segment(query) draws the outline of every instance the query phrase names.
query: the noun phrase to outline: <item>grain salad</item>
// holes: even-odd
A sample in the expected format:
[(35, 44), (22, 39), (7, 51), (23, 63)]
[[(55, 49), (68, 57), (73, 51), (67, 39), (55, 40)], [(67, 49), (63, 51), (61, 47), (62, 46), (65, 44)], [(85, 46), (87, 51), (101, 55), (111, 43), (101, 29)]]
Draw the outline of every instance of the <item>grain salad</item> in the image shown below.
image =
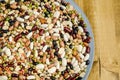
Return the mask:
[(86, 28), (87, 27), (81, 15), (77, 13), (75, 9), (68, 3), (64, 0), (2, 0), (4, 1), (0, 1), (0, 80), (80, 80), (85, 76), (87, 67), (89, 65), (90, 61), (89, 59), (90, 55), (90, 48), (89, 44), (91, 40), (90, 34), (89, 33)]

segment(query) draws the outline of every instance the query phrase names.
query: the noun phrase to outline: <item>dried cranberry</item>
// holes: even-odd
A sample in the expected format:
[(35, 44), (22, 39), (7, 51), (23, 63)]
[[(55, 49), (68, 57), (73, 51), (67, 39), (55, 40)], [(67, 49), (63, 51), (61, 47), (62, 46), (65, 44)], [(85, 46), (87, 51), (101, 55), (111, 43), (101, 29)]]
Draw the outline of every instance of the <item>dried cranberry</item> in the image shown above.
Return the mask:
[(22, 35), (21, 34), (17, 34), (19, 35), (15, 36), (14, 41), (17, 42), (21, 37), (22, 39)]
[(45, 29), (40, 29), (39, 31), (39, 35), (42, 36), (45, 31), (43, 30)]

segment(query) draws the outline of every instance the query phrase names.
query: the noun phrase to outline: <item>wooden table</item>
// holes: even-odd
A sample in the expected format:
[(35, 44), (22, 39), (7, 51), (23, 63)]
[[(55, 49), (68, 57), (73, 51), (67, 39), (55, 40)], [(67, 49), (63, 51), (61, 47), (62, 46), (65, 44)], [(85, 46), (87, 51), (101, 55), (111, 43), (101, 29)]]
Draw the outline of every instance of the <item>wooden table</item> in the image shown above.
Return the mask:
[(90, 72), (89, 78), (88, 80), (120, 80), (120, 47), (120, 0), (74, 0), (82, 9), (87, 16), (89, 20), (92, 27), (95, 39), (95, 55), (94, 62), (91, 73)]

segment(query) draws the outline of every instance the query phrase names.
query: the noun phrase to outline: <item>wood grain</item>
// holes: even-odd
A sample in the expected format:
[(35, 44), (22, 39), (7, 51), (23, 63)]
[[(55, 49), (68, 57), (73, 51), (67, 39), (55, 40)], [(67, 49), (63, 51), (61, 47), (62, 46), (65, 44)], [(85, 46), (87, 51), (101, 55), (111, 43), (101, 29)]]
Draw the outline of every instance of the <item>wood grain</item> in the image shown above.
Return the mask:
[(120, 78), (120, 63), (119, 59), (120, 53), (119, 55), (120, 43), (120, 27), (119, 29), (120, 23), (120, 0), (75, 0), (76, 3), (80, 6), (87, 16), (91, 24), (93, 31), (95, 39), (95, 57), (93, 67), (88, 79), (89, 80), (119, 80)]

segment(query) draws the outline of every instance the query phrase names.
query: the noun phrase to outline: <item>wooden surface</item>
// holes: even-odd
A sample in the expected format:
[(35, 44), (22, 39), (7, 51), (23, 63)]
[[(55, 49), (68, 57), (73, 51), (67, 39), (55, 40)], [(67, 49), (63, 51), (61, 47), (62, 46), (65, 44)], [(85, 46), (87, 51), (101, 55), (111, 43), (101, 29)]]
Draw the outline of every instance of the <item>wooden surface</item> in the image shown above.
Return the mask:
[(74, 0), (82, 9), (87, 16), (89, 20), (92, 27), (95, 39), (95, 55), (94, 62), (91, 73), (90, 74), (88, 80), (120, 80), (120, 47), (120, 0)]

